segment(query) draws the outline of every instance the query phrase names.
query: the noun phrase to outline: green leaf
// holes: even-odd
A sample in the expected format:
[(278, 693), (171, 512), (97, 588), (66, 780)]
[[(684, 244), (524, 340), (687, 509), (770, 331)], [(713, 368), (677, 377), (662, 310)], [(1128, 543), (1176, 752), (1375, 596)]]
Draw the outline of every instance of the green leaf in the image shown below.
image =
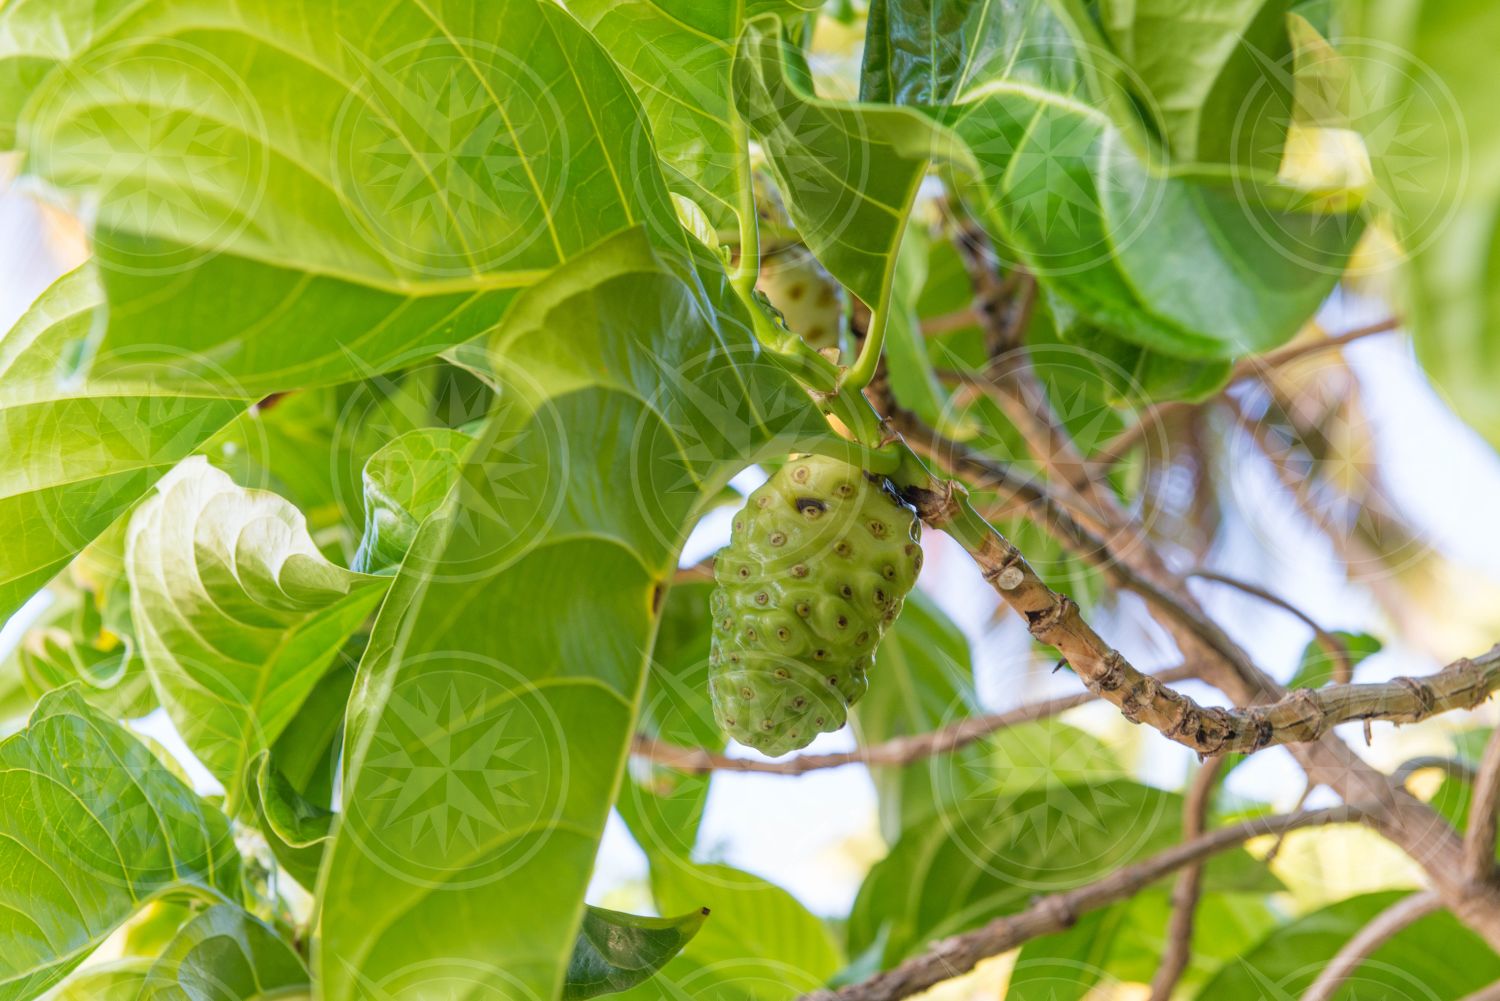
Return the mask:
[(214, 899), (239, 898), (240, 862), (225, 815), (200, 800), (135, 737), (88, 705), (74, 687), (44, 695), (26, 729), (0, 743), (0, 878), (0, 939), (8, 944), (0, 953), (0, 1000), (21, 1001), (38, 996), (76, 966), (145, 901), (174, 892), (192, 892)]
[(1275, 172), (1281, 151), (1281, 136), (1270, 124), (1275, 120), (1284, 133), (1291, 101), (1290, 45), (1286, 24), (1287, 0), (1221, 0), (1188, 13), (1170, 0), (1101, 0), (1100, 19), (1107, 38), (1125, 65), (1149, 113), (1157, 116), (1168, 148), (1176, 161), (1253, 164)]
[(734, 62), (734, 89), (737, 106), (765, 153), (792, 220), (816, 257), (840, 282), (873, 309), (883, 304), (894, 280), (895, 258), (917, 190), (932, 160), (964, 153), (948, 133), (920, 114), (904, 108), (850, 104), (816, 99), (805, 85), (807, 71), (800, 50), (782, 38), (774, 21), (761, 19), (746, 26)]
[[(1314, 639), (1305, 646), (1299, 666), (1286, 686), (1292, 688), (1318, 688), (1335, 680), (1335, 672), (1338, 665), (1335, 659), (1318, 640)], [(1363, 660), (1379, 652), (1384, 647), (1378, 638), (1366, 633), (1354, 633), (1343, 631), (1332, 631), (1331, 635), (1341, 643), (1348, 655), (1351, 669), (1356, 669)]]
[[(708, 601), (713, 584), (695, 582), (674, 584), (666, 597), (638, 722), (639, 732), (683, 746), (722, 750), (728, 740), (713, 719), (710, 701), (706, 698), (712, 619)], [(632, 759), (616, 806), (632, 834), (650, 858), (663, 851), (685, 858), (692, 853), (706, 803), (712, 774), (690, 774), (655, 766), (646, 760)]]
[(363, 472), (365, 530), (351, 568), (357, 572), (376, 573), (394, 570), (404, 557), (422, 521), (437, 511), (458, 476), (464, 456), (474, 440), (468, 433), (440, 428), (425, 428), (411, 431), (389, 442), (367, 460)]
[(860, 97), (862, 101), (892, 104), (937, 106), (956, 103), (992, 79), (1003, 76), (1052, 90), (1071, 91), (1079, 85), (1088, 68), (1077, 56), (1075, 34), (1047, 0), (1024, 0), (1008, 3), (972, 3), (961, 0), (874, 0), (870, 6), (863, 60)]
[(736, 195), (743, 181), (742, 166), (748, 163), (743, 134), (736, 135), (736, 121), (730, 99), (730, 65), (742, 22), (739, 4), (683, 3), (676, 0), (576, 0), (568, 6), (616, 61), (638, 96), (649, 120), (670, 188), (697, 204), (715, 229), (732, 230), (738, 223)]
[(98, 206), (93, 238), (110, 307), (107, 331), (93, 347), (95, 372), (141, 369), (156, 377), (232, 386), (247, 395), (347, 380), (409, 363), (491, 329), (518, 292), (608, 235), (643, 223), (663, 244), (680, 245), (681, 233), (636, 104), (610, 59), (571, 16), (551, 0), (394, 5), (377, 13), (363, 5), (182, 7), (164, 0), (141, 0), (122, 18), (109, 0), (77, 4), (63, 19), (46, 3), (8, 3), (0, 13), (0, 135), (25, 153), (25, 172), (52, 186), (87, 197)]
[[(880, 680), (859, 703), (856, 713), (861, 744), (870, 745), (897, 737), (927, 733), (980, 711), (973, 689), (974, 685), (968, 643), (958, 628), (929, 597), (918, 589), (908, 596), (904, 609), (877, 651), (875, 675)], [(914, 824), (932, 820), (936, 813), (976, 792), (983, 779), (983, 761), (989, 751), (981, 741), (934, 761), (933, 766), (883, 767), (872, 769), (879, 802), (882, 832), (891, 843)], [(953, 781), (934, 781), (934, 770), (940, 767)]]
[(1403, 301), (1419, 360), (1456, 413), (1500, 449), (1500, 395), (1494, 391), (1494, 373), (1500, 369), (1500, 341), (1494, 334), (1500, 313), (1500, 107), (1494, 99), (1494, 72), (1487, 55), (1500, 46), (1500, 6), (1480, 0), (1452, 0), (1391, 5), (1365, 0), (1351, 0), (1341, 8), (1349, 19), (1346, 29), (1351, 38), (1369, 39), (1350, 57), (1357, 67), (1350, 111), (1351, 126), (1365, 136), (1380, 192), (1378, 198), (1407, 254)]
[(71, 349), (100, 319), (98, 286), (92, 267), (83, 267), (54, 282), (0, 341), (0, 523), (8, 526), (6, 544), (0, 551), (0, 621), (6, 618), (124, 512), (163, 474), (243, 409), (244, 404), (230, 400), (173, 395), (149, 384), (65, 379)]
[[(331, 853), (324, 863), (318, 971), (327, 1001), (357, 998), (364, 983), (420, 974), (434, 991), (455, 976), (468, 986), (558, 994), (582, 914), (582, 897), (610, 805), (616, 797), (642, 694), (662, 597), (688, 529), (739, 469), (811, 435), (824, 423), (803, 392), (759, 348), (721, 271), (658, 256), (638, 231), (613, 238), (526, 294), (491, 341), (487, 360), (472, 349), (457, 354), (498, 382), (497, 402), (443, 511), (423, 524), (380, 613), (360, 670), (347, 730), (342, 808)], [(442, 962), (430, 961), (433, 929), (440, 929)]]
[[(1051, 746), (1063, 752), (1078, 738), (1061, 732), (1016, 748), (1016, 767), (996, 767), (995, 789), (983, 787), (968, 802), (946, 811), (937, 822), (910, 829), (866, 878), (849, 918), (850, 951), (861, 952), (883, 941), (883, 964), (889, 966), (931, 942), (1023, 908), (1034, 895), (1071, 889), (1180, 840), (1181, 798), (1122, 778), (1080, 782), (1080, 776), (1100, 772), (1101, 764), (1081, 764), (1081, 774), (1062, 773), (1055, 782), (1050, 778)], [(1206, 868), (1205, 888), (1271, 891), (1280, 884), (1244, 851), (1216, 857)]]
[(199, 914), (184, 926), (153, 961), (134, 961), (98, 970), (91, 969), (67, 982), (57, 1001), (93, 1001), (100, 998), (136, 1001), (251, 1001), (311, 997), (311, 985), (302, 959), (274, 931), (234, 905), (217, 905)]
[(315, 887), (324, 852), (324, 844), (330, 838), (334, 815), (333, 811), (308, 800), (274, 764), (269, 751), (262, 751), (250, 765), (249, 792), (262, 828), (279, 863), (304, 887)]
[[(1411, 924), (1374, 951), (1333, 997), (1340, 1001), (1377, 996), (1418, 996), (1443, 1001), (1462, 997), (1500, 978), (1500, 958), (1453, 915), (1441, 910)], [(1229, 963), (1196, 995), (1201, 999), (1300, 996), (1342, 945), (1382, 911), (1406, 895), (1401, 891), (1366, 894), (1346, 899), (1295, 920), (1271, 932), (1260, 944)]]
[(672, 918), (647, 918), (589, 906), (585, 912), (578, 939), (567, 970), (562, 995), (563, 1001), (577, 1001), (626, 990), (646, 981), (682, 950), (698, 932), (710, 912), (704, 908)]
[(269, 492), (242, 489), (200, 457), (182, 465), (158, 485), (158, 493), (132, 516), (126, 555), (137, 638), (157, 692), (185, 742), (225, 786), (231, 805), (238, 804), (248, 762), (280, 735), (352, 633), (360, 627), (379, 602), (389, 581), (339, 568), (324, 557), (310, 538), (302, 515), (285, 500)]
[(713, 916), (680, 956), (665, 966), (652, 983), (621, 1001), (651, 1001), (665, 997), (689, 997), (731, 1001), (785, 1001), (823, 986), (841, 965), (841, 956), (826, 926), (785, 890), (749, 873), (721, 864), (691, 864), (678, 858), (652, 862), (651, 885), (658, 909), (671, 912), (697, 905), (707, 907)]

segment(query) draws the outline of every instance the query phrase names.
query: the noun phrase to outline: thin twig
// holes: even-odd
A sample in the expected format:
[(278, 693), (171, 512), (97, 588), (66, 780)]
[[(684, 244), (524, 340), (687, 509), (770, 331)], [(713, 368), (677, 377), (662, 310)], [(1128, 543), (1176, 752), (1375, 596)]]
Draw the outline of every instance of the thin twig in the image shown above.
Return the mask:
[(960, 330), (977, 325), (980, 320), (972, 308), (967, 306), (961, 309), (934, 317), (924, 318), (920, 325), (921, 333), (926, 336), (935, 336)]
[[(1005, 728), (1047, 718), (1099, 699), (1095, 693), (1086, 691), (1022, 706), (1002, 712), (964, 718), (937, 730), (921, 734), (898, 737), (852, 751), (820, 754), (802, 754), (779, 760), (737, 758), (637, 735), (632, 743), (632, 753), (657, 764), (692, 773), (716, 771), (750, 772), (797, 776), (813, 771), (855, 764), (870, 766), (903, 766), (935, 755), (952, 752)], [(1196, 676), (1196, 670), (1186, 665), (1163, 670), (1154, 676), (1164, 682), (1182, 680)]]
[(1414, 923), (1439, 909), (1441, 904), (1438, 894), (1433, 891), (1421, 891), (1401, 899), (1376, 916), (1346, 943), (1321, 971), (1302, 997), (1301, 1001), (1329, 1001), (1352, 974), (1382, 945), (1394, 936)]
[(996, 919), (981, 928), (936, 942), (924, 953), (871, 978), (833, 991), (825, 990), (804, 996), (804, 1001), (897, 1001), (971, 970), (981, 959), (1008, 951), (1033, 938), (1067, 929), (1083, 914), (1131, 896), (1176, 870), (1234, 847), (1251, 838), (1305, 827), (1357, 821), (1364, 815), (1356, 806), (1345, 805), (1327, 809), (1258, 819), (1222, 828), (1179, 844), (1145, 860), (1121, 868), (1095, 882), (1073, 890), (1042, 897), (1024, 911)]
[(1494, 872), (1497, 828), (1497, 811), (1500, 807), (1500, 727), (1496, 727), (1486, 745), (1474, 781), (1464, 845), (1465, 871), (1470, 878), (1478, 881), (1490, 879)]
[(1255, 584), (1214, 571), (1199, 569), (1189, 572), (1187, 576), (1219, 583), (1236, 589), (1282, 609), (1297, 618), (1312, 630), (1317, 641), (1334, 663), (1334, 679), (1341, 684), (1352, 681), (1353, 665), (1347, 646), (1294, 604)]
[[(1168, 927), (1167, 942), (1156, 974), (1151, 983), (1151, 1001), (1168, 1001), (1191, 957), (1191, 943), (1202, 881), (1203, 863), (1199, 861), (1185, 866), (1179, 873), (1172, 892), (1172, 912)], [(1202, 835), (1205, 829), (1211, 794), (1222, 770), (1223, 759), (1211, 759), (1203, 764), (1195, 775), (1184, 804), (1183, 821), (1183, 839), (1191, 840)]]
[(1270, 369), (1278, 368), (1298, 359), (1328, 350), (1342, 347), (1362, 338), (1398, 330), (1403, 323), (1399, 317), (1392, 316), (1342, 333), (1315, 340), (1290, 344), (1258, 356), (1244, 358), (1237, 362), (1231, 373), (1231, 382), (1258, 376)]

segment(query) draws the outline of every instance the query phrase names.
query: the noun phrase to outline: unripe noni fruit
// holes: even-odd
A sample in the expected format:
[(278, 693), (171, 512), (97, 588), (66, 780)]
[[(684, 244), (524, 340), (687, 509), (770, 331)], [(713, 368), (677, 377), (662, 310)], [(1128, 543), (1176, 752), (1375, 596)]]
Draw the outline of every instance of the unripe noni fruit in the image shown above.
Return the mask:
[(922, 563), (917, 516), (893, 494), (888, 485), (839, 460), (818, 456), (794, 457), (754, 492), (735, 518), (730, 544), (716, 555), (714, 569), (717, 585), (711, 599), (713, 625), (709, 678), (714, 711), (719, 725), (739, 742), (773, 756), (806, 746), (818, 733), (838, 730), (846, 722), (849, 707), (865, 693), (877, 646), (915, 582)]
[(787, 328), (815, 349), (842, 348), (846, 299), (844, 289), (823, 267), (804, 246), (792, 245), (764, 257), (756, 287), (782, 316)]

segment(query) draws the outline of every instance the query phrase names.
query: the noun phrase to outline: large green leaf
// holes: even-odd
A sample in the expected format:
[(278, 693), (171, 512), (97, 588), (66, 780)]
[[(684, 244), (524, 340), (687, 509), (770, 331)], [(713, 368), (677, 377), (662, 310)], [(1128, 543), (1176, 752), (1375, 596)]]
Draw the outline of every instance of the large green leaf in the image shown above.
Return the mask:
[[(966, 85), (959, 103), (902, 107), (821, 101), (810, 94), (796, 52), (758, 21), (747, 32), (736, 60), (736, 99), (771, 161), (790, 214), (827, 268), (870, 305), (885, 301), (911, 197), (931, 161), (947, 165), (966, 208), (990, 229), (1006, 264), (1025, 266), (1092, 325), (1140, 346), (1189, 358), (1216, 359), (1265, 350), (1291, 337), (1332, 288), (1361, 230), (1361, 217), (1299, 202), (1300, 195), (1255, 172), (1188, 175), (1165, 171), (1132, 136), (1100, 109), (1108, 99), (1091, 100), (1087, 73), (1065, 91), (999, 75)], [(886, 32), (905, 32), (904, 19), (927, 15), (899, 5), (890, 9)], [(1174, 262), (1193, 261), (1192, 281)]]
[(240, 864), (226, 816), (196, 797), (141, 741), (88, 705), (74, 688), (66, 688), (42, 697), (26, 729), (0, 743), (0, 914), (0, 1000), (21, 1001), (38, 996), (78, 964), (145, 901), (174, 892), (196, 893), (214, 899), (237, 899), (240, 893)]
[(610, 59), (560, 5), (544, 0), (363, 5), (251, 3), (184, 6), (164, 0), (103, 0), (74, 4), (62, 19), (49, 1), (25, 0), (0, 8), (0, 135), (24, 152), (27, 173), (98, 203), (94, 240), (111, 309), (94, 368), (106, 372), (138, 366), (253, 392), (340, 381), (407, 363), (490, 329), (517, 292), (609, 234), (642, 223), (666, 243), (681, 237), (636, 104)]
[(360, 627), (379, 602), (389, 580), (342, 569), (324, 558), (309, 535), (302, 515), (284, 499), (269, 492), (243, 489), (200, 457), (182, 465), (159, 483), (157, 494), (132, 515), (126, 558), (137, 638), (159, 697), (188, 745), (228, 789), (231, 804), (237, 804), (248, 762), (280, 735), (353, 632)]
[[(1453, 915), (1441, 910), (1414, 922), (1377, 948), (1332, 997), (1344, 1001), (1373, 997), (1419, 997), (1442, 1001), (1462, 997), (1500, 978), (1500, 957)], [(1197, 995), (1201, 999), (1300, 996), (1341, 946), (1378, 914), (1406, 895), (1402, 891), (1367, 894), (1343, 900), (1277, 928), (1255, 947), (1227, 964)]]
[(306, 968), (298, 954), (271, 929), (234, 905), (216, 905), (196, 916), (181, 929), (153, 961), (133, 961), (86, 972), (70, 980), (57, 1001), (91, 1001), (116, 998), (127, 1001), (256, 1001), (273, 998), (286, 1001), (310, 998), (312, 990)]
[(66, 379), (70, 351), (100, 318), (98, 285), (92, 268), (86, 266), (57, 280), (0, 341), (0, 523), (7, 527), (6, 545), (0, 551), (0, 621), (6, 618), (80, 550), (113, 523), (158, 478), (244, 408), (242, 402), (175, 395), (149, 385)]
[(1500, 104), (1494, 100), (1494, 73), (1488, 55), (1500, 45), (1500, 5), (1478, 0), (1385, 4), (1364, 0), (1341, 3), (1352, 36), (1369, 40), (1352, 52), (1351, 126), (1365, 135), (1383, 203), (1408, 254), (1406, 305), (1419, 359), (1459, 415), (1500, 448), (1500, 395), (1494, 391), (1494, 373), (1500, 370), (1500, 339), (1493, 335), (1500, 318)]
[[(958, 627), (923, 592), (914, 590), (878, 651), (874, 676), (878, 681), (855, 709), (861, 743), (872, 744), (898, 737), (927, 733), (980, 711), (975, 694), (968, 644)], [(892, 843), (913, 824), (933, 820), (936, 812), (977, 792), (984, 780), (982, 763), (988, 749), (981, 741), (927, 763), (873, 769), (883, 832)], [(934, 771), (941, 769), (948, 780), (934, 781)]]
[(698, 932), (710, 911), (705, 907), (672, 918), (647, 918), (588, 906), (582, 921), (577, 942), (568, 966), (562, 995), (563, 1001), (575, 1001), (623, 991), (646, 981), (682, 950)]
[(351, 568), (372, 573), (395, 569), (400, 563), (423, 521), (437, 511), (457, 478), (464, 456), (474, 440), (468, 433), (441, 428), (420, 428), (399, 436), (370, 456), (362, 470), (365, 530)]
[(697, 904), (708, 907), (712, 915), (698, 936), (648, 984), (625, 996), (621, 1001), (655, 1001), (664, 997), (693, 998), (716, 1001), (785, 1001), (821, 987), (840, 966), (840, 953), (823, 923), (785, 890), (751, 874), (722, 864), (691, 865), (675, 860), (652, 867), (652, 888), (658, 909), (674, 912)]
[[(1076, 754), (1074, 738), (1064, 731), (1049, 735), (1047, 743), (1012, 750), (1042, 764), (997, 769), (994, 788), (942, 813), (936, 822), (909, 830), (867, 877), (849, 919), (850, 951), (861, 952), (880, 942), (885, 964), (892, 964), (934, 939), (975, 927), (994, 917), (1019, 910), (1036, 894), (1060, 891), (1086, 883), (1137, 858), (1165, 848), (1180, 839), (1181, 797), (1122, 779), (1079, 781), (1104, 769), (1104, 762), (1083, 760), (1079, 774), (1061, 774), (1055, 783), (1043, 770), (1057, 754)], [(1242, 851), (1217, 857), (1207, 866), (1206, 889), (1274, 890), (1280, 885)]]
[(804, 393), (761, 353), (721, 272), (657, 256), (641, 233), (627, 233), (604, 244), (533, 290), (512, 310), (485, 357), (463, 356), (499, 383), (498, 401), (444, 510), (423, 524), (383, 606), (359, 673), (348, 725), (341, 815), (323, 873), (318, 973), (327, 1001), (345, 1001), (371, 988), (439, 990), (456, 983), (552, 998), (560, 990), (582, 912), (582, 896), (610, 804), (615, 800), (635, 722), (664, 590), (694, 516), (741, 467), (823, 426)]
[[(1255, 163), (1274, 172), (1279, 164), (1280, 137), (1289, 121), (1291, 66), (1286, 14), (1291, 5), (1285, 0), (1225, 0), (1200, 6), (1189, 15), (1173, 0), (1104, 0), (1100, 5), (1101, 25), (1150, 112), (1157, 116), (1169, 150), (1178, 162)], [(1279, 118), (1279, 131), (1266, 127), (1270, 118)]]

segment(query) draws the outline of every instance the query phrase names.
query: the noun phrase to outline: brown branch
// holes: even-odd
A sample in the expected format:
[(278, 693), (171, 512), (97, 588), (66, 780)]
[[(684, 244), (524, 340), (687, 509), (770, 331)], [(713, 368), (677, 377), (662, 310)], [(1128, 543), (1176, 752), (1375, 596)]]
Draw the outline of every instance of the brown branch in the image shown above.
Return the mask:
[(1464, 844), (1465, 871), (1470, 878), (1477, 881), (1488, 880), (1494, 874), (1497, 827), (1497, 811), (1500, 807), (1500, 727), (1496, 727), (1487, 743), (1474, 781)]
[(1414, 923), (1439, 909), (1442, 902), (1435, 891), (1422, 891), (1403, 898), (1376, 916), (1345, 944), (1323, 969), (1302, 996), (1301, 1001), (1330, 1001), (1347, 979), (1382, 945), (1394, 936)]
[[(796, 776), (812, 771), (854, 764), (870, 766), (905, 766), (916, 761), (962, 748), (1004, 728), (1047, 718), (1099, 699), (1097, 694), (1087, 691), (1022, 706), (1002, 712), (965, 718), (931, 732), (895, 738), (852, 751), (818, 754), (802, 754), (778, 760), (743, 759), (670, 743), (637, 734), (632, 743), (632, 753), (660, 765), (691, 773), (718, 771), (749, 772)], [(1197, 676), (1190, 666), (1179, 666), (1158, 672), (1154, 677), (1163, 682), (1182, 680)]]
[(921, 319), (920, 330), (924, 336), (935, 336), (964, 329), (979, 324), (979, 318), (971, 307), (964, 308), (942, 315)]
[(1282, 609), (1298, 619), (1311, 629), (1318, 643), (1334, 662), (1334, 679), (1340, 683), (1347, 683), (1352, 680), (1353, 666), (1348, 649), (1341, 641), (1294, 604), (1255, 584), (1213, 571), (1200, 569), (1189, 572), (1188, 576), (1219, 583), (1236, 589)]
[(1005, 952), (1037, 937), (1072, 927), (1080, 915), (1129, 897), (1176, 870), (1239, 845), (1250, 838), (1313, 826), (1356, 821), (1363, 816), (1361, 809), (1346, 805), (1327, 809), (1257, 819), (1222, 828), (1177, 845), (1143, 861), (1122, 867), (1092, 884), (1040, 898), (1024, 911), (995, 919), (979, 929), (936, 942), (926, 952), (872, 978), (832, 991), (827, 989), (804, 996), (803, 1001), (897, 1001), (969, 971), (982, 959)]
[(953, 534), (966, 548), (998, 595), (1025, 619), (1033, 638), (1060, 651), (1088, 687), (1116, 706), (1129, 721), (1146, 724), (1204, 756), (1253, 751), (1277, 744), (1316, 740), (1342, 722), (1369, 718), (1412, 723), (1451, 709), (1476, 707), (1500, 686), (1500, 644), (1474, 659), (1465, 658), (1424, 679), (1400, 678), (1385, 683), (1334, 685), (1315, 690), (1299, 689), (1272, 703), (1234, 709), (1205, 707), (1136, 669), (1087, 624), (1074, 600), (1056, 592), (1043, 582), (1017, 549), (955, 495), (956, 486), (950, 482), (940, 490), (909, 486), (903, 493), (928, 526)]
[[(1169, 922), (1167, 942), (1156, 974), (1151, 983), (1151, 1001), (1168, 1001), (1191, 957), (1191, 943), (1202, 881), (1203, 863), (1199, 861), (1185, 866), (1179, 874), (1172, 892), (1172, 914)], [(1199, 837), (1204, 833), (1212, 791), (1222, 770), (1223, 759), (1213, 759), (1204, 763), (1195, 775), (1184, 804), (1183, 821), (1183, 838), (1189, 840)]]
[(1401, 318), (1392, 316), (1339, 334), (1319, 339), (1286, 345), (1262, 355), (1243, 358), (1236, 363), (1231, 374), (1231, 382), (1259, 376), (1268, 370), (1281, 367), (1293, 361), (1328, 350), (1342, 347), (1362, 338), (1398, 330), (1402, 324)]

